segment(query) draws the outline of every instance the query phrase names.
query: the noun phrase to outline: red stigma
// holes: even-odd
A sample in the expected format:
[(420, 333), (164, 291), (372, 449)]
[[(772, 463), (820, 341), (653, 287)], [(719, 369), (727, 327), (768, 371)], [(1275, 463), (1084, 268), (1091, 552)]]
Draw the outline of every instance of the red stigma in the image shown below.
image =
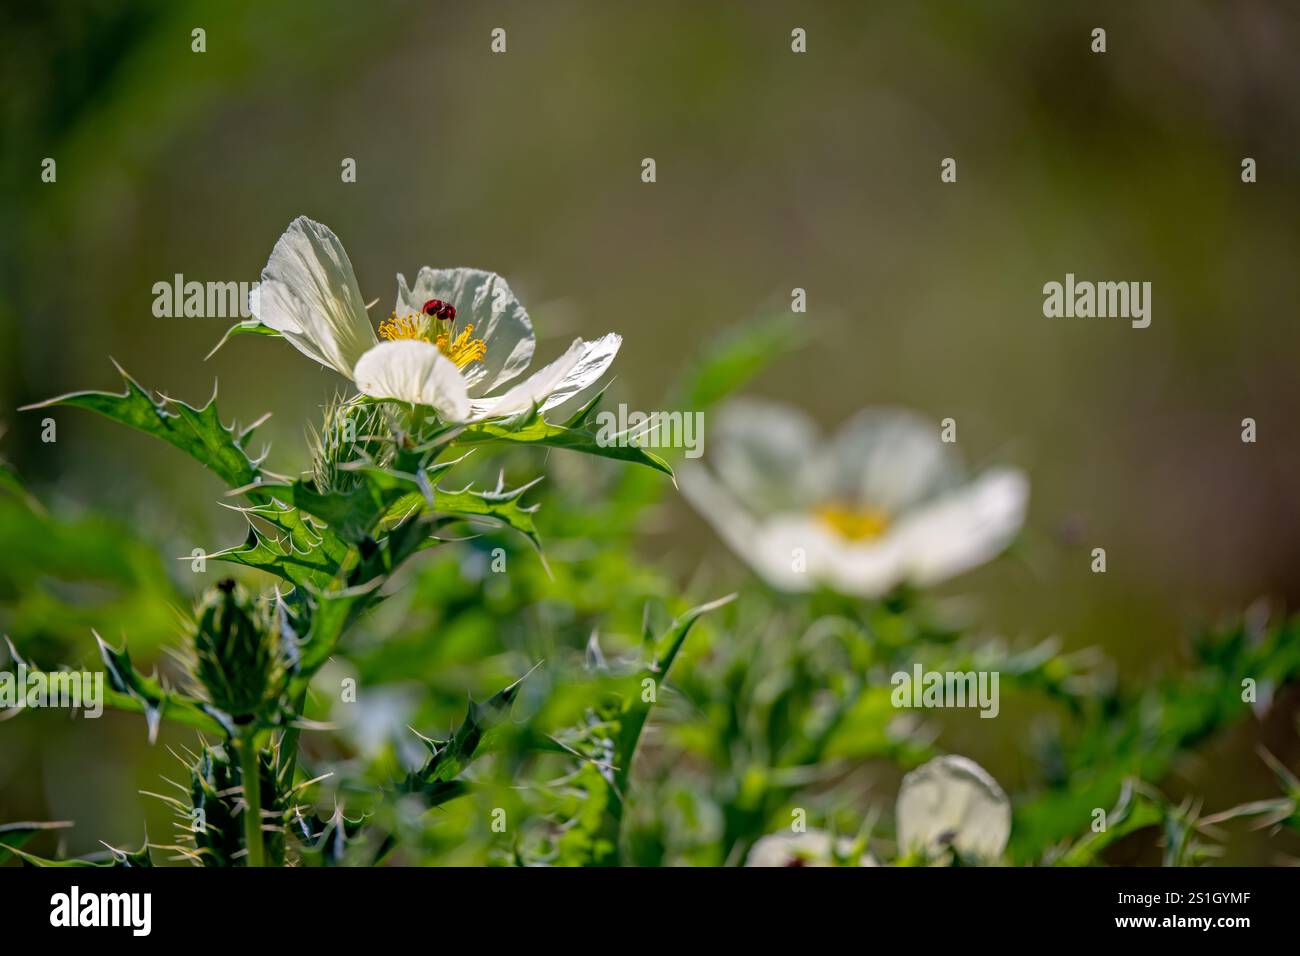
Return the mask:
[(437, 299), (430, 299), (423, 304), (422, 311), (424, 314), (441, 319), (448, 320), (454, 320), (456, 315), (456, 308), (450, 304)]

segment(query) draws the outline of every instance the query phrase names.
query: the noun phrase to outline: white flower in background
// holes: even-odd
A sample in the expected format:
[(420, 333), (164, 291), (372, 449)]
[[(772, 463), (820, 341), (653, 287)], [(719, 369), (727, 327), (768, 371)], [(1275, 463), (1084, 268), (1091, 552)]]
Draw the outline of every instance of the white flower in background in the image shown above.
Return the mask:
[(1022, 525), (1028, 496), (1028, 480), (1019, 470), (1000, 468), (966, 481), (955, 449), (941, 440), (938, 425), (900, 409), (868, 409), (857, 414), (829, 441), (820, 437), (816, 425), (800, 411), (778, 403), (744, 400), (731, 403), (715, 414), (707, 465), (686, 463), (678, 473), (681, 490), (733, 550), (773, 586), (786, 591), (808, 591), (823, 585), (857, 597), (878, 597), (901, 583), (931, 585), (988, 561), (1004, 549)]
[(577, 338), (561, 357), (509, 388), (498, 391), (523, 373), (533, 357), (535, 338), (529, 317), (500, 275), (475, 269), (421, 269), (412, 288), (399, 273), (397, 300), (391, 316), (380, 323), (378, 337), (372, 327), (350, 260), (337, 237), (326, 227), (305, 217), (296, 218), (277, 242), (263, 272), (253, 312), (261, 324), (279, 333), (303, 354), (349, 378), (368, 396), (430, 406), (447, 422), (510, 417), (537, 406), (543, 411), (561, 404), (595, 383), (611, 364), (622, 342), (614, 332), (589, 343)]
[[(834, 865), (831, 834), (815, 829), (800, 833), (780, 833), (767, 835), (756, 841), (746, 857), (745, 867), (828, 867)], [(841, 859), (852, 852), (854, 841), (847, 837), (841, 837), (835, 845)], [(858, 861), (858, 866), (877, 866), (876, 861), (867, 853), (862, 853)]]
[(964, 858), (990, 863), (1000, 857), (1008, 842), (1011, 825), (1011, 811), (1008, 798), (997, 783), (982, 767), (965, 757), (950, 755), (934, 759), (907, 774), (902, 781), (896, 804), (896, 823), (900, 855), (918, 851), (933, 859), (950, 847)]

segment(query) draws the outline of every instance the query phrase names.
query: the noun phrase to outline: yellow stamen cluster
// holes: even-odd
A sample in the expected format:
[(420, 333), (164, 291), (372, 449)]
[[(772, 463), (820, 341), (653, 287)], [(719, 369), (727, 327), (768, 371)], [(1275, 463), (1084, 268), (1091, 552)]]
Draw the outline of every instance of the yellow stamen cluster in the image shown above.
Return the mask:
[(421, 316), (409, 315), (400, 317), (394, 312), (388, 318), (381, 321), (378, 332), (379, 336), (387, 341), (410, 340), (431, 341), (426, 333), (428, 327)]
[(435, 343), (441, 352), (445, 355), (460, 369), (473, 362), (480, 361), (486, 356), (486, 345), (484, 340), (472, 338), (473, 324), (469, 324), (453, 339), (450, 330), (438, 336)]
[(815, 510), (816, 517), (842, 537), (852, 541), (865, 541), (878, 538), (884, 534), (889, 526), (888, 516), (882, 511), (878, 509), (841, 504), (832, 502), (818, 506)]
[(451, 327), (431, 338), (432, 325), (438, 322), (419, 315), (398, 316), (395, 312), (380, 323), (378, 333), (381, 338), (388, 341), (411, 340), (429, 342), (435, 346), (460, 369), (475, 361), (480, 361), (486, 356), (486, 345), (483, 339), (472, 338), (473, 324), (469, 324), (456, 335)]

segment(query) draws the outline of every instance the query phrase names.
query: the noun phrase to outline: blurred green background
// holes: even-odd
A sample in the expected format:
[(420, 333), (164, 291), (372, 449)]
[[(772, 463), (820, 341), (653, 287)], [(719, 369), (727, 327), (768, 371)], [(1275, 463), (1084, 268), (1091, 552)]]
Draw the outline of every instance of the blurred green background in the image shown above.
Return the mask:
[[(704, 339), (808, 291), (798, 350), (763, 376), (753, 390), (805, 406), (830, 428), (865, 404), (901, 404), (958, 421), (959, 445), (972, 465), (1015, 462), (1032, 476), (1030, 523), (1014, 556), (944, 589), (978, 601), (977, 621), (1014, 639), (1061, 635), (1067, 648), (1101, 645), (1133, 683), (1179, 667), (1187, 632), (1262, 599), (1293, 608), (1300, 602), (1300, 508), (1293, 490), (1300, 459), (1300, 329), (1294, 321), (1299, 202), (1300, 8), (1266, 2), (741, 4), (419, 3), (92, 2), (5, 6), (0, 19), (4, 188), (0, 198), (0, 451), (46, 505), (70, 516), (88, 507), (134, 525), (153, 550), (101, 556), (107, 574), (190, 595), (212, 579), (171, 558), (239, 540), (243, 520), (213, 505), (221, 488), (169, 449), (89, 415), (59, 412), (57, 443), (40, 442), (40, 417), (13, 409), (70, 389), (118, 387), (110, 354), (145, 385), (199, 403), (219, 378), (223, 413), (247, 422), (266, 412), (278, 470), (306, 464), (303, 427), (341, 382), (274, 339), (238, 338), (205, 364), (228, 320), (153, 317), (153, 284), (179, 274), (197, 281), (254, 281), (285, 224), (301, 213), (331, 225), (349, 250), (365, 297), (389, 307), (399, 270), (409, 277), (422, 265), (471, 265), (502, 272), (533, 315), (542, 360), (580, 334), (623, 333), (613, 399), (653, 410)], [(153, 789), (165, 753), (142, 761), (139, 722), (111, 716), (102, 735), (77, 734), (58, 713), (0, 725), (0, 819), (75, 815), (80, 848), (95, 834), (135, 844), (136, 788)], [(1293, 700), (1183, 774), (1211, 807), (1267, 792), (1272, 778), (1251, 751), (1257, 739), (1294, 765)], [(1121, 321), (1044, 319), (1041, 286), (1069, 272), (1082, 278), (1153, 282), (1153, 324), (1142, 331)], [(681, 502), (644, 529), (640, 546), (681, 579), (730, 556)], [(61, 638), (89, 659), (91, 626), (110, 639), (157, 644), (172, 624), (147, 606), (137, 620), (109, 601)], [(10, 525), (3, 559), (21, 585), (29, 549), (54, 546)], [(42, 636), (39, 606), (0, 620), (20, 644)], [(1016, 778), (1016, 727), (1004, 720), (1000, 777)], [(1107, 548), (1108, 574), (1089, 573), (1089, 550)], [(940, 183), (939, 161), (957, 158), (958, 183)], [(1093, 26), (1109, 32), (1104, 56), (1088, 50)], [(507, 29), (508, 53), (489, 52), (492, 28)], [(791, 28), (807, 30), (808, 54), (790, 52)], [(1241, 183), (1242, 157), (1258, 160), (1259, 182)], [(1239, 441), (1245, 416), (1258, 420), (1258, 444)], [(57, 184), (39, 181), (44, 157), (57, 159)], [(658, 182), (641, 183), (642, 158), (656, 159)], [(342, 159), (356, 159), (357, 183), (340, 182)], [(206, 30), (206, 53), (190, 52), (193, 28)], [(54, 799), (50, 791), (70, 779), (87, 785)]]

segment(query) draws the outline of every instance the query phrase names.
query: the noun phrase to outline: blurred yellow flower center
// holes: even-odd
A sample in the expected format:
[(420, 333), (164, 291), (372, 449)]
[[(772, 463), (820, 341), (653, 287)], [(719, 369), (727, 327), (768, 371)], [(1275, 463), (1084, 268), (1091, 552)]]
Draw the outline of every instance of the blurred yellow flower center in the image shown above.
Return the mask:
[(379, 324), (379, 336), (388, 341), (411, 340), (429, 342), (433, 344), (460, 369), (475, 361), (480, 361), (486, 356), (486, 346), (484, 340), (472, 337), (473, 324), (469, 324), (455, 336), (451, 327), (431, 338), (434, 323), (420, 315), (408, 315), (399, 317), (395, 312)]
[(889, 526), (888, 516), (879, 509), (848, 505), (833, 502), (820, 505), (815, 509), (816, 517), (841, 537), (854, 541), (863, 541), (875, 539), (884, 534)]

